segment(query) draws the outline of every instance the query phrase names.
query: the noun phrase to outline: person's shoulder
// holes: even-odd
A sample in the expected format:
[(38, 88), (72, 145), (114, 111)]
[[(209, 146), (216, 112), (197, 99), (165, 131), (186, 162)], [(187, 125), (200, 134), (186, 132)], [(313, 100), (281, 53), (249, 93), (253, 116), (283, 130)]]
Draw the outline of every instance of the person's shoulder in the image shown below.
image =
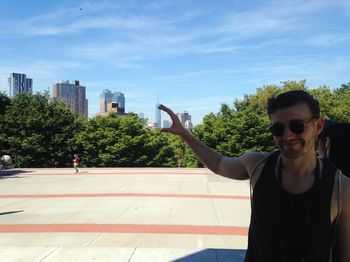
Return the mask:
[(245, 165), (249, 174), (261, 163), (265, 162), (271, 153), (263, 152), (247, 152), (240, 156), (239, 158), (241, 162)]
[(241, 161), (248, 161), (253, 163), (256, 162), (260, 162), (260, 161), (265, 159), (272, 153), (264, 152), (247, 152), (240, 156)]

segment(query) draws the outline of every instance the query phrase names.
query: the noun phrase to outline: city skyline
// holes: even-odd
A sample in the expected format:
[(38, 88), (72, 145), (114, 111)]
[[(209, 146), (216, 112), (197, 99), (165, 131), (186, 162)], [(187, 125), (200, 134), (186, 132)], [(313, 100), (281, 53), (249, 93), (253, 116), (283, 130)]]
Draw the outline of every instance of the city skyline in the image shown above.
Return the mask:
[[(85, 99), (86, 95), (86, 87), (80, 85), (80, 80), (60, 80), (62, 81), (52, 84), (52, 92), (50, 92), (51, 97), (67, 104), (73, 113), (88, 115), (88, 100)], [(103, 115), (112, 112), (118, 112), (125, 115), (125, 98), (124, 93), (116, 91), (113, 92), (108, 89), (104, 89), (100, 95), (100, 112), (94, 116)], [(32, 87), (33, 79), (26, 78), (26, 74), (22, 73), (11, 73), (8, 79), (8, 92), (12, 97), (20, 93), (32, 93)], [(158, 101), (155, 107), (155, 121), (153, 122), (147, 118), (149, 123), (154, 123), (156, 128), (167, 127), (171, 127), (171, 121), (161, 119), (161, 111), (158, 107), (160, 105)], [(184, 127), (187, 126), (186, 122), (191, 121), (191, 117), (186, 110), (183, 113), (176, 113)], [(142, 119), (145, 118), (143, 111), (136, 114)]]
[[(175, 112), (189, 111), (194, 125), (200, 123), (205, 115), (218, 112), (222, 102), (232, 106), (235, 99), (242, 99), (245, 94), (254, 94), (257, 88), (290, 80), (298, 81), (306, 79), (308, 88), (316, 88), (325, 85), (335, 88), (349, 82), (348, 74), (350, 70), (350, 27), (350, 1), (302, 0), (262, 1), (219, 1), (210, 0), (198, 2), (194, 1), (179, 2), (175, 1), (114, 1), (64, 0), (57, 2), (38, 0), (25, 2), (15, 0), (2, 2), (0, 8), (0, 91), (8, 93), (7, 77), (13, 72), (25, 73), (33, 79), (33, 92), (48, 90), (55, 82), (67, 79), (79, 79), (86, 87), (86, 97), (89, 101), (89, 117), (95, 116), (100, 110), (99, 95), (103, 89), (117, 90), (127, 95), (127, 112), (142, 113), (151, 121), (155, 121), (154, 107), (159, 97), (159, 102), (169, 107)], [(162, 121), (167, 119), (167, 114), (162, 114)]]

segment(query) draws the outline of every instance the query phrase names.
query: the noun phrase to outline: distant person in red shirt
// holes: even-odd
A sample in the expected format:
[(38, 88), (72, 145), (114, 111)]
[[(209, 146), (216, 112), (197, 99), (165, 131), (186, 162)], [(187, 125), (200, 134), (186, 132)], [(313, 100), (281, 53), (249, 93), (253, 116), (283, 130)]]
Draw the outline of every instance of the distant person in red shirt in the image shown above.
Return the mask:
[(79, 173), (78, 172), (79, 158), (78, 154), (74, 154), (73, 163), (73, 165), (75, 170), (75, 174)]

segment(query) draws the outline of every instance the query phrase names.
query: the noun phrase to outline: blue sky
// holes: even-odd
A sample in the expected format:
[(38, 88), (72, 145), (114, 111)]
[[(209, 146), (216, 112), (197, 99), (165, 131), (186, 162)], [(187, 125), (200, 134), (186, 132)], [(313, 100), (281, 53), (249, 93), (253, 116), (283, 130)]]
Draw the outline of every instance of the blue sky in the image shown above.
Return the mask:
[(350, 0), (296, 0), (256, 1), (252, 0), (154, 1), (84, 1), (72, 0), (52, 1), (0, 0), (0, 91), (7, 91), (7, 77), (12, 72), (26, 73), (34, 82), (34, 91), (46, 90), (60, 80), (78, 80), (87, 87), (87, 97), (89, 101), (89, 115), (93, 116), (99, 112), (99, 96), (103, 89), (124, 92), (126, 99), (126, 111), (143, 112), (150, 120), (154, 121), (157, 99), (177, 112), (188, 111), (196, 124), (201, 122), (203, 116), (211, 112), (217, 113), (222, 103), (232, 104), (235, 99), (242, 98), (244, 94), (254, 94), (257, 88), (270, 84), (278, 84), (282, 81), (306, 79), (308, 87), (315, 88), (325, 85), (335, 88), (350, 81)]

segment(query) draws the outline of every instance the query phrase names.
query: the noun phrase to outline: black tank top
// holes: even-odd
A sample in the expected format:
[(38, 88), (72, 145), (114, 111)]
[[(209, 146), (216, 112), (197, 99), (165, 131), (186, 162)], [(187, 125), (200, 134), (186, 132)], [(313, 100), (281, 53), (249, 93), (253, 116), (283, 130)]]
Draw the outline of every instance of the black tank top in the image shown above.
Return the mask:
[(264, 262), (299, 262), (303, 261), (312, 262), (316, 262), (329, 261), (330, 251), (332, 240), (332, 225), (330, 215), (330, 207), (333, 190), (336, 169), (329, 161), (323, 160), (323, 167), (322, 174), (319, 174), (319, 170), (318, 166), (316, 167), (314, 184), (310, 189), (303, 193), (299, 194), (293, 194), (286, 191), (282, 188), (281, 180), (275, 170), (280, 152), (276, 151), (270, 155), (264, 166), (263, 170), (254, 188), (252, 203), (251, 221), (249, 230), (248, 241), (248, 247), (245, 260), (247, 262), (255, 261)]

